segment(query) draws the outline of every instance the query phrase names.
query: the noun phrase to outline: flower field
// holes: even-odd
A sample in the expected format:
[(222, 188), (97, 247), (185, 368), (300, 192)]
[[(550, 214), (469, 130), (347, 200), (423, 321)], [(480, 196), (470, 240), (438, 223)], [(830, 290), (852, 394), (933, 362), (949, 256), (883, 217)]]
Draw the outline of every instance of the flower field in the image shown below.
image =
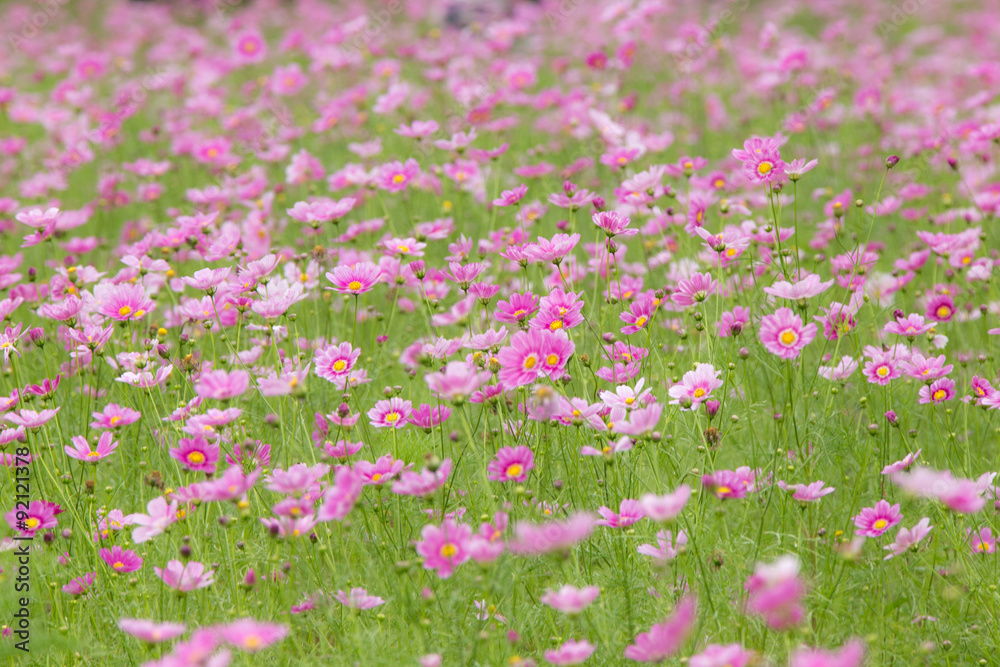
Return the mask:
[(996, 665), (1000, 651), (1000, 479), (1000, 274), (1000, 43), (998, 2), (566, 0), (21, 1), (0, 4), (0, 364), (0, 660), (3, 664), (220, 667), (246, 665), (398, 666), (685, 665), (692, 667)]

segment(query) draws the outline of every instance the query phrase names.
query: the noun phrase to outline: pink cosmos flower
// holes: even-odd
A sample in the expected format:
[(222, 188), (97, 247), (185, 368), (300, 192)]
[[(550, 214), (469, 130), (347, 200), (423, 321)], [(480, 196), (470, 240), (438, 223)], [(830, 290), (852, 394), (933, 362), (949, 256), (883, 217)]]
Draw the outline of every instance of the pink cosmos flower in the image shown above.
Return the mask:
[(356, 296), (372, 290), (374, 286), (383, 280), (384, 275), (382, 269), (370, 262), (358, 262), (352, 265), (335, 267), (333, 271), (326, 273), (326, 277), (333, 285), (333, 290), (342, 294), (352, 294)]
[(638, 500), (630, 499), (623, 499), (620, 504), (619, 513), (617, 514), (608, 507), (602, 506), (599, 508), (598, 512), (603, 518), (595, 524), (614, 528), (623, 528), (634, 524), (641, 520), (645, 515), (641, 505)]
[(403, 427), (409, 422), (409, 418), (412, 412), (412, 402), (396, 397), (390, 399), (378, 401), (374, 407), (367, 412), (371, 425), (376, 428), (391, 428), (398, 429)]
[(392, 481), (405, 465), (403, 461), (394, 459), (392, 454), (387, 454), (377, 459), (374, 463), (363, 460), (357, 461), (354, 465), (354, 470), (361, 478), (362, 485), (377, 485)]
[(526, 292), (522, 294), (518, 293), (512, 294), (508, 300), (501, 300), (497, 302), (496, 311), (493, 315), (498, 321), (509, 324), (518, 323), (530, 318), (538, 309), (538, 299), (532, 292)]
[(419, 473), (407, 470), (403, 471), (398, 480), (392, 486), (392, 492), (399, 495), (426, 496), (433, 494), (439, 489), (443, 487), (452, 469), (452, 460), (446, 457), (436, 469), (425, 468)]
[(98, 313), (117, 321), (131, 321), (141, 319), (154, 308), (153, 301), (145, 297), (145, 292), (141, 283), (123, 283), (115, 285), (101, 282), (94, 290), (94, 296), (98, 304)]
[(286, 626), (278, 624), (261, 622), (248, 618), (243, 618), (222, 626), (218, 626), (216, 630), (223, 641), (246, 652), (255, 653), (284, 639), (290, 629)]
[(733, 149), (732, 155), (743, 163), (744, 173), (751, 182), (757, 184), (767, 184), (780, 182), (785, 174), (785, 165), (780, 156), (778, 141), (773, 138), (754, 137), (745, 141), (743, 149)]
[(186, 592), (206, 587), (214, 583), (214, 570), (205, 570), (204, 564), (196, 561), (190, 561), (185, 564), (178, 560), (171, 560), (165, 569), (153, 567), (155, 574), (168, 586), (182, 592)]
[(967, 529), (968, 539), (970, 546), (972, 555), (989, 554), (995, 553), (996, 548), (996, 541), (993, 535), (990, 527), (986, 526), (977, 530)]
[(543, 524), (518, 523), (514, 527), (515, 539), (508, 545), (512, 552), (533, 555), (557, 552), (568, 552), (574, 545), (590, 536), (596, 523), (595, 517), (588, 513), (577, 513), (562, 521), (554, 521)]
[(923, 449), (919, 449), (915, 452), (909, 453), (901, 460), (885, 466), (881, 472), (882, 475), (888, 475), (908, 470), (915, 462), (920, 455)]
[(485, 370), (479, 370), (474, 365), (461, 361), (452, 361), (447, 364), (442, 372), (430, 373), (425, 376), (425, 381), (432, 392), (449, 401), (460, 401), (468, 397), (492, 378), (492, 372)]
[(691, 487), (683, 483), (674, 492), (660, 496), (653, 494), (646, 494), (639, 500), (645, 517), (653, 521), (663, 523), (673, 521), (683, 510), (692, 493)]
[(945, 364), (946, 359), (945, 355), (940, 355), (936, 357), (926, 357), (918, 352), (914, 352), (909, 359), (900, 361), (900, 367), (909, 377), (929, 383), (945, 376), (953, 370), (953, 364)]
[(853, 640), (836, 652), (828, 652), (815, 649), (799, 649), (793, 652), (789, 660), (789, 667), (861, 667), (864, 656), (864, 649), (862, 643), (858, 640)]
[(5, 518), (10, 528), (19, 532), (22, 537), (33, 538), (37, 532), (57, 527), (58, 523), (56, 516), (64, 511), (59, 504), (42, 500), (36, 500), (29, 503), (27, 509), (18, 509), (12, 510), (5, 514)]
[(622, 335), (632, 335), (646, 328), (649, 324), (657, 308), (656, 302), (650, 298), (640, 298), (630, 303), (627, 310), (620, 313), (619, 319), (627, 324), (620, 329)]
[(720, 499), (739, 499), (744, 498), (750, 489), (751, 481), (738, 472), (727, 470), (719, 470), (714, 473), (702, 476), (701, 484), (709, 490)]
[(659, 530), (656, 536), (658, 545), (644, 544), (637, 546), (637, 553), (653, 558), (657, 565), (665, 566), (667, 562), (676, 558), (688, 542), (688, 537), (684, 531), (679, 531), (674, 541), (671, 530)]
[(935, 498), (952, 510), (960, 513), (971, 514), (977, 513), (985, 507), (986, 501), (983, 496), (995, 477), (995, 473), (987, 473), (976, 480), (956, 478), (948, 471), (938, 471), (923, 467), (908, 473), (898, 472), (891, 475), (892, 482), (913, 496), (925, 498)]
[(955, 384), (953, 380), (945, 377), (934, 381), (932, 384), (922, 386), (918, 392), (919, 398), (918, 404), (938, 404), (952, 399), (955, 395)]
[(246, 392), (250, 383), (250, 375), (245, 371), (238, 369), (229, 372), (220, 369), (202, 372), (195, 384), (194, 389), (197, 395), (206, 399), (227, 400), (238, 397)]
[(61, 406), (51, 409), (44, 409), (40, 411), (36, 411), (27, 409), (22, 409), (17, 412), (11, 413), (4, 415), (5, 420), (18, 426), (28, 429), (39, 429), (54, 417), (60, 411)]
[(464, 524), (459, 524), (450, 519), (446, 519), (439, 527), (431, 524), (425, 525), (421, 532), (421, 539), (416, 545), (417, 553), (424, 558), (423, 567), (428, 570), (436, 570), (439, 577), (444, 579), (450, 577), (456, 567), (469, 560), (470, 556), (469, 548), (472, 531), (470, 527)]
[(600, 589), (595, 586), (588, 586), (580, 589), (570, 585), (564, 585), (556, 591), (548, 590), (539, 598), (542, 603), (565, 614), (574, 615), (582, 613), (599, 595)]
[(891, 380), (901, 377), (902, 371), (895, 361), (895, 356), (891, 353), (878, 353), (873, 356), (871, 360), (866, 362), (863, 372), (869, 383), (878, 384), (882, 386), (888, 385)]
[(721, 314), (718, 324), (718, 332), (720, 337), (738, 336), (746, 327), (750, 318), (750, 313), (749, 309), (741, 306), (735, 306), (732, 311), (726, 311)]
[(67, 584), (62, 587), (63, 592), (76, 596), (82, 595), (88, 591), (97, 579), (97, 572), (89, 572), (80, 577), (74, 578)]
[(99, 551), (99, 557), (113, 569), (117, 573), (125, 573), (140, 570), (144, 560), (133, 551), (129, 550), (123, 550), (120, 546), (116, 545), (110, 549), (104, 548)]
[(233, 43), (233, 50), (236, 57), (237, 61), (243, 64), (249, 64), (262, 62), (265, 58), (267, 54), (267, 45), (260, 33), (253, 31), (248, 31), (236, 37)]
[(783, 481), (778, 481), (777, 485), (782, 489), (792, 493), (793, 498), (801, 502), (811, 502), (819, 500), (835, 491), (835, 487), (826, 487), (824, 481), (817, 481), (807, 485), (803, 484), (788, 484)]
[(293, 464), (287, 471), (276, 467), (266, 479), (266, 489), (287, 495), (302, 494), (309, 490), (323, 477), (330, 471), (330, 466), (324, 463), (309, 466), (304, 463)]
[(117, 447), (119, 443), (112, 441), (112, 432), (106, 431), (100, 435), (96, 448), (92, 449), (84, 436), (75, 436), (71, 438), (72, 445), (68, 445), (64, 446), (65, 453), (72, 458), (83, 461), (92, 463), (96, 463), (111, 455)]
[(832, 286), (834, 281), (821, 282), (820, 276), (811, 273), (794, 284), (786, 281), (777, 281), (773, 285), (764, 287), (763, 292), (780, 298), (797, 301), (814, 297), (824, 292)]
[(420, 165), (412, 158), (403, 163), (396, 161), (382, 165), (378, 170), (375, 179), (375, 185), (381, 189), (390, 192), (399, 192), (405, 189), (409, 183), (415, 179), (420, 172)]
[(504, 447), (499, 450), (495, 458), (489, 463), (487, 468), (488, 478), (493, 481), (510, 482), (523, 482), (527, 480), (528, 474), (534, 467), (534, 456), (532, 450), (527, 445), (519, 445), (515, 447)]
[(780, 308), (772, 314), (762, 317), (760, 329), (760, 339), (768, 351), (784, 359), (793, 359), (799, 356), (801, 350), (815, 338), (817, 331), (816, 325), (812, 323), (804, 327), (800, 317), (788, 308)]
[(593, 214), (592, 219), (595, 225), (604, 231), (607, 237), (611, 238), (617, 235), (628, 236), (639, 234), (639, 229), (629, 227), (631, 221), (629, 217), (618, 213), (614, 211), (603, 211)]
[(805, 593), (805, 587), (799, 578), (800, 562), (794, 554), (781, 557), (772, 564), (758, 563), (754, 573), (747, 580), (744, 587), (748, 593), (746, 608), (747, 613), (761, 616), (770, 627), (776, 630), (783, 630), (799, 624), (805, 615), (800, 602)]
[(160, 496), (148, 502), (146, 510), (148, 514), (131, 514), (124, 518), (126, 525), (137, 525), (132, 534), (132, 540), (137, 544), (145, 542), (162, 533), (173, 523), (177, 520), (178, 506), (178, 501), (174, 500), (168, 505), (164, 497)]
[(316, 375), (330, 382), (334, 382), (339, 378), (349, 375), (354, 368), (361, 353), (360, 348), (355, 348), (348, 342), (343, 342), (338, 345), (332, 345), (324, 347), (316, 352), (313, 361)]
[(873, 508), (863, 508), (860, 514), (853, 518), (858, 535), (869, 537), (879, 537), (901, 521), (900, 504), (891, 505), (884, 499), (879, 501)]
[(362, 610), (369, 610), (385, 604), (385, 600), (377, 596), (369, 595), (366, 589), (357, 587), (351, 589), (349, 593), (346, 593), (342, 590), (338, 590), (333, 597), (346, 607)]
[(126, 407), (122, 407), (113, 403), (108, 405), (100, 412), (95, 412), (91, 414), (95, 420), (89, 425), (96, 429), (117, 429), (135, 422), (141, 417), (141, 413)]
[(545, 376), (557, 379), (564, 375), (566, 365), (575, 350), (575, 345), (569, 338), (566, 332), (561, 330), (555, 331), (532, 329), (526, 332), (518, 332), (512, 336), (509, 345), (501, 349), (497, 356), (501, 367), (498, 376), (499, 382), (509, 389), (531, 384)]
[(695, 304), (700, 303), (719, 291), (719, 283), (715, 281), (709, 272), (693, 274), (690, 278), (679, 280), (676, 289), (671, 295), (671, 300), (675, 305), (687, 308)]
[(914, 527), (909, 529), (904, 527), (900, 528), (894, 541), (890, 544), (883, 547), (884, 550), (891, 552), (883, 558), (888, 560), (896, 556), (898, 556), (913, 548), (929, 534), (932, 528), (930, 524), (930, 519), (925, 517), (918, 522)]
[(836, 382), (844, 382), (849, 379), (858, 368), (858, 362), (851, 357), (844, 355), (841, 359), (835, 366), (820, 366), (817, 370), (818, 375), (828, 380)]
[(153, 644), (171, 640), (183, 634), (186, 630), (186, 625), (179, 623), (157, 623), (153, 621), (141, 619), (121, 618), (118, 622), (118, 627), (124, 632), (149, 644)]
[(680, 601), (670, 616), (660, 623), (652, 626), (649, 632), (639, 634), (636, 638), (634, 643), (625, 648), (624, 657), (634, 661), (651, 663), (660, 662), (676, 652), (683, 644), (693, 628), (696, 617), (695, 597), (687, 596)]
[(576, 641), (572, 639), (565, 642), (557, 649), (544, 651), (544, 656), (546, 661), (554, 665), (575, 665), (583, 663), (593, 654), (597, 647), (585, 640)]
[(678, 405), (684, 410), (693, 410), (698, 408), (702, 403), (710, 398), (713, 390), (725, 384), (719, 377), (722, 371), (717, 371), (711, 364), (697, 363), (694, 370), (686, 372), (679, 383), (674, 384), (669, 388), (668, 393), (674, 400), (670, 401), (670, 405)]
[(580, 240), (580, 234), (556, 234), (549, 240), (539, 236), (536, 243), (529, 243), (522, 247), (529, 260), (539, 262), (550, 262), (558, 265), (570, 253)]
[(949, 322), (953, 318), (955, 310), (953, 298), (947, 294), (936, 294), (927, 300), (926, 307), (925, 316), (937, 322)]
[(689, 667), (745, 667), (752, 662), (755, 656), (754, 652), (746, 649), (739, 644), (730, 644), (726, 645), (710, 644), (700, 653), (692, 656), (688, 662)]
[(883, 330), (887, 333), (894, 334), (906, 337), (911, 341), (933, 329), (933, 324), (925, 324), (925, 318), (917, 314), (911, 314), (904, 317), (899, 318), (886, 324)]
[(527, 184), (522, 184), (512, 189), (503, 191), (499, 198), (494, 199), (492, 203), (495, 206), (504, 207), (516, 205), (525, 195), (528, 189)]
[(203, 437), (199, 435), (192, 438), (181, 438), (177, 446), (169, 450), (170, 456), (182, 464), (186, 469), (209, 473), (215, 473), (216, 465), (220, 457), (220, 446), (216, 443), (210, 443)]

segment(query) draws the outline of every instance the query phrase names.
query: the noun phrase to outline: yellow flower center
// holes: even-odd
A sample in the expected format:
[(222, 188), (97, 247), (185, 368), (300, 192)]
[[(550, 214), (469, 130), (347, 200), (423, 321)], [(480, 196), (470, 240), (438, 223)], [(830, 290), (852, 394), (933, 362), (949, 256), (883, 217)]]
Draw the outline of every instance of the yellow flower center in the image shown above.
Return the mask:
[(560, 358), (555, 354), (549, 354), (546, 358), (546, 365), (553, 366), (557, 364)]
[(125, 305), (127, 306), (122, 306), (119, 310), (119, 315), (125, 317), (129, 316), (132, 312), (132, 310), (129, 306)]
[(798, 337), (796, 333), (790, 330), (786, 330), (780, 334), (780, 340), (783, 345), (789, 346), (793, 344), (797, 341)]
[(551, 330), (557, 330), (563, 328), (563, 322), (560, 320), (554, 320), (554, 321), (550, 323), (549, 328)]
[(706, 393), (704, 389), (699, 387), (694, 390), (693, 395), (695, 398), (699, 398), (703, 397)]
[(399, 413), (394, 411), (389, 413), (385, 416), (385, 421), (390, 423), (394, 423), (398, 421), (400, 417)]
[(187, 456), (187, 460), (191, 463), (198, 464), (205, 462), (205, 457), (203, 453), (197, 451), (193, 451)]
[(874, 529), (881, 530), (887, 527), (888, 523), (885, 519), (878, 519), (873, 525)]
[(716, 491), (720, 494), (728, 494), (732, 493), (732, 489), (728, 487), (724, 486), (720, 486)]
[(933, 393), (933, 400), (938, 401), (943, 400), (947, 394), (946, 390), (940, 389)]
[(530, 356), (524, 360), (524, 368), (531, 370), (536, 364), (536, 360), (534, 356)]
[(631, 405), (634, 403), (635, 399), (634, 397), (629, 397), (624, 400), (626, 405)]
[(507, 476), (512, 478), (520, 476), (522, 472), (522, 466), (518, 464), (512, 464), (507, 468), (506, 472)]
[(243, 639), (243, 646), (247, 648), (254, 649), (260, 647), (261, 641), (259, 637), (255, 635), (249, 635)]
[(768, 174), (772, 169), (773, 167), (771, 163), (764, 161), (759, 164), (757, 169), (760, 175), (764, 175)]
[(641, 316), (637, 320), (636, 319), (635, 326), (640, 327), (640, 328), (644, 326), (648, 320), (649, 319), (645, 316)]
[(247, 54), (254, 54), (257, 50), (257, 44), (253, 41), (244, 41), (242, 47), (243, 52)]
[(440, 555), (445, 558), (450, 558), (454, 556), (457, 552), (457, 548), (454, 544), (450, 543), (445, 543), (440, 549)]
[(40, 523), (39, 519), (32, 517), (30, 517), (24, 521), (25, 524), (28, 529), (33, 529), (37, 527)]
[(714, 182), (715, 187), (718, 188), (722, 188), (725, 184), (723, 180), (721, 179), (716, 179)]
[(943, 319), (948, 317), (951, 311), (949, 307), (943, 305), (938, 308), (936, 312), (939, 318)]
[(889, 369), (885, 366), (881, 366), (877, 369), (876, 374), (881, 377), (886, 377), (889, 373)]
[(115, 415), (110, 418), (110, 423), (112, 426), (116, 426), (121, 420), (123, 417), (119, 415)]
[(348, 285), (348, 289), (353, 291), (357, 291), (361, 289), (362, 287), (361, 283), (360, 282), (355, 280), (355, 281), (350, 282)]
[(347, 367), (347, 363), (342, 359), (336, 361), (333, 365), (333, 369), (338, 372), (342, 371)]
[(94, 451), (90, 451), (89, 453), (88, 451), (87, 457), (99, 457), (100, 455), (98, 452)]
[(620, 164), (626, 164), (627, 162), (627, 157), (623, 156), (620, 156), (616, 161)]
[(403, 174), (395, 174), (392, 179), (395, 184), (399, 184), (403, 182), (404, 178), (405, 178)]
[(402, 253), (406, 253), (410, 252), (410, 248), (408, 246), (404, 245), (398, 245), (396, 249)]
[(120, 561), (118, 561), (113, 564), (113, 569), (117, 571), (125, 567), (124, 563)]
[(372, 475), (372, 481), (374, 482), (378, 482), (382, 478), (382, 474), (378, 473), (376, 473)]
[(734, 248), (727, 248), (725, 252), (725, 253), (728, 257), (732, 257), (736, 255), (738, 251)]
[(991, 547), (986, 541), (980, 541), (976, 546), (975, 550), (978, 552), (982, 552), (987, 553), (991, 551)]

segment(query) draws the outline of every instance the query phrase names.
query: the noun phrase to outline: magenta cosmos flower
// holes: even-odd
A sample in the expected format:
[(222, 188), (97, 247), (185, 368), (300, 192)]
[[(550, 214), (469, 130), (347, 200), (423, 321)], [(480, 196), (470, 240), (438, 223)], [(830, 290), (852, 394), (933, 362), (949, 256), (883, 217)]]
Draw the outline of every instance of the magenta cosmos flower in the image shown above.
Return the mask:
[(250, 375), (245, 371), (237, 369), (229, 372), (220, 369), (202, 372), (194, 386), (194, 390), (199, 397), (206, 399), (226, 400), (238, 397), (248, 390), (250, 382)]
[(97, 576), (97, 572), (90, 572), (73, 579), (67, 584), (62, 587), (63, 592), (76, 596), (82, 595), (87, 592), (96, 580)]
[(688, 663), (689, 667), (746, 667), (755, 656), (754, 652), (746, 649), (741, 644), (730, 644), (726, 645), (712, 644), (705, 647), (702, 652), (691, 657)]
[(693, 627), (696, 615), (696, 606), (694, 597), (688, 596), (681, 600), (670, 617), (658, 624), (652, 626), (649, 632), (639, 634), (636, 638), (634, 643), (625, 648), (624, 657), (634, 661), (652, 663), (660, 662), (676, 652), (685, 641)]
[(141, 619), (121, 618), (118, 622), (118, 627), (124, 632), (146, 643), (153, 644), (171, 640), (183, 634), (186, 630), (186, 625), (179, 623), (157, 623), (153, 621)]
[(426, 524), (421, 533), (421, 539), (416, 545), (417, 553), (424, 558), (423, 568), (430, 570), (436, 570), (439, 577), (444, 578), (450, 577), (455, 568), (469, 560), (471, 556), (469, 550), (472, 529), (467, 525), (457, 523), (448, 517), (441, 526)]
[(489, 479), (493, 481), (510, 482), (523, 482), (527, 480), (528, 474), (534, 467), (534, 456), (532, 451), (528, 446), (521, 445), (514, 447), (504, 447), (499, 450), (495, 458), (488, 464), (487, 471)]
[(778, 141), (773, 138), (754, 137), (745, 141), (743, 149), (732, 149), (732, 155), (743, 163), (743, 170), (749, 180), (756, 184), (772, 183), (782, 181), (785, 174), (785, 165), (780, 156)]
[(165, 569), (153, 567), (155, 574), (167, 585), (181, 592), (185, 592), (206, 587), (214, 583), (214, 570), (205, 570), (204, 564), (194, 561), (190, 561), (185, 564), (178, 560), (171, 560)]
[(117, 447), (119, 443), (112, 441), (112, 432), (106, 431), (101, 434), (96, 447), (92, 449), (84, 436), (75, 436), (71, 438), (72, 445), (68, 445), (64, 446), (65, 453), (72, 458), (83, 461), (92, 463), (96, 463), (111, 455)]
[(412, 403), (395, 396), (390, 399), (378, 401), (374, 407), (367, 412), (371, 425), (376, 428), (401, 428), (407, 424), (412, 411)]
[(996, 548), (996, 541), (993, 535), (990, 527), (984, 527), (977, 530), (967, 529), (969, 542), (972, 555), (989, 554), (995, 553)]
[(689, 278), (678, 281), (676, 290), (671, 295), (671, 300), (675, 305), (687, 308), (697, 303), (703, 302), (710, 296), (718, 292), (719, 288), (719, 283), (715, 281), (710, 273), (696, 273)]
[(169, 450), (170, 456), (181, 463), (186, 469), (198, 472), (215, 473), (216, 465), (220, 457), (220, 446), (216, 443), (210, 443), (200, 435), (193, 438), (181, 438), (177, 446)]
[(602, 518), (595, 523), (598, 525), (615, 528), (622, 528), (627, 527), (636, 523), (645, 517), (645, 513), (639, 501), (632, 499), (623, 499), (620, 503), (619, 513), (616, 513), (608, 507), (601, 506), (598, 511)]
[(125, 519), (125, 524), (139, 526), (132, 531), (132, 539), (137, 545), (165, 532), (169, 526), (177, 520), (178, 506), (178, 501), (173, 501), (168, 505), (166, 500), (161, 495), (148, 502), (146, 514), (137, 513), (128, 515)]
[(359, 262), (349, 266), (338, 266), (331, 272), (326, 273), (326, 277), (333, 285), (333, 290), (343, 294), (359, 295), (373, 289), (375, 285), (382, 281), (383, 275), (381, 268), (370, 262)]
[(58, 525), (57, 515), (64, 511), (58, 504), (42, 500), (36, 500), (29, 503), (26, 510), (12, 510), (5, 515), (6, 521), (11, 528), (20, 532), (22, 537), (34, 537), (36, 532), (53, 528)]
[(99, 551), (100, 558), (112, 568), (112, 570), (118, 573), (124, 573), (136, 571), (142, 567), (143, 559), (131, 550), (123, 550), (120, 546), (116, 545), (110, 549), (104, 548)]
[(900, 504), (891, 505), (884, 499), (879, 501), (873, 508), (864, 508), (854, 519), (855, 525), (858, 529), (856, 534), (867, 537), (879, 537), (901, 521)]
[(497, 357), (501, 367), (498, 376), (500, 383), (510, 389), (530, 384), (545, 376), (558, 379), (564, 374), (566, 364), (575, 350), (575, 345), (563, 330), (552, 331), (546, 330), (532, 329), (526, 332), (519, 332), (513, 335), (509, 345), (500, 350)]
[(938, 404), (952, 399), (955, 395), (955, 382), (949, 378), (941, 378), (928, 385), (922, 386), (918, 392), (919, 398), (919, 404)]
[(639, 234), (639, 229), (629, 227), (631, 221), (629, 217), (618, 213), (614, 211), (604, 211), (593, 214), (592, 219), (595, 225), (602, 229), (609, 238), (617, 235), (628, 236)]
[(256, 652), (283, 640), (288, 633), (288, 627), (278, 624), (261, 622), (248, 618), (243, 618), (226, 625), (217, 628), (220, 637), (227, 643), (235, 647), (248, 652)]
[(621, 321), (625, 322), (625, 326), (621, 327), (620, 332), (624, 335), (632, 335), (646, 328), (649, 324), (657, 308), (655, 301), (651, 298), (640, 298), (629, 304), (628, 309), (620, 313), (619, 317)]
[(769, 352), (784, 359), (793, 359), (799, 356), (801, 350), (815, 338), (817, 331), (817, 327), (814, 323), (804, 326), (801, 318), (788, 308), (780, 308), (772, 314), (762, 317), (760, 329), (760, 339)]
[(684, 484), (677, 488), (674, 492), (660, 496), (653, 494), (644, 494), (640, 500), (645, 517), (653, 521), (663, 523), (669, 522), (675, 519), (685, 507), (692, 494), (691, 486)]

